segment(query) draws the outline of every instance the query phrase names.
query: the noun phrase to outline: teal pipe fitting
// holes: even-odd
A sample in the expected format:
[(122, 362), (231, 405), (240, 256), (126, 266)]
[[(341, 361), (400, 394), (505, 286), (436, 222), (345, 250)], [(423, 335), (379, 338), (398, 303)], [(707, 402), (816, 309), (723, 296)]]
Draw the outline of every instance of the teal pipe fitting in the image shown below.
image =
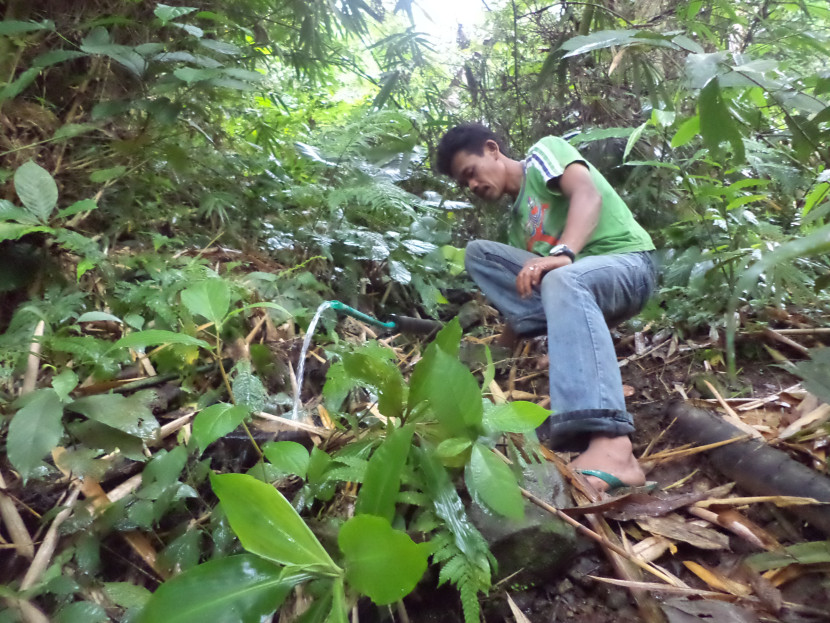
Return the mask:
[(393, 329), (397, 326), (395, 322), (383, 322), (371, 316), (357, 310), (337, 300), (329, 301), (331, 308), (336, 311), (344, 313), (352, 317), (368, 323), (375, 326), (386, 329)]

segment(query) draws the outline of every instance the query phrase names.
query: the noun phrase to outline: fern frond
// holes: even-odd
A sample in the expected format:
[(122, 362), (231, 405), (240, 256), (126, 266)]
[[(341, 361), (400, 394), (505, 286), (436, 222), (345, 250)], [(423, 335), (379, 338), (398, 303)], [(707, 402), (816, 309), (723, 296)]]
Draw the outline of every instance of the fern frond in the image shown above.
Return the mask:
[(457, 553), (449, 559), (441, 568), (439, 576), (438, 586), (442, 586), (445, 582), (450, 581), (455, 584), (465, 578), (468, 572), (468, 561), (460, 554)]
[(478, 587), (475, 581), (467, 576), (466, 576), (457, 584), (460, 594), (465, 623), (480, 623), (481, 616), (480, 605), (478, 599)]

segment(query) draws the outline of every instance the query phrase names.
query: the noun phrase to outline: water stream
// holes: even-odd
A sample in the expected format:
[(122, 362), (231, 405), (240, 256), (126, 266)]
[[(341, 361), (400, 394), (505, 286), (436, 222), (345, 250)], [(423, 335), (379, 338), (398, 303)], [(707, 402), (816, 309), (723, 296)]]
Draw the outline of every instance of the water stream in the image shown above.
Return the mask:
[(297, 420), (300, 404), (300, 399), (303, 383), (306, 355), (318, 322), (323, 312), (332, 305), (332, 301), (324, 301), (318, 308), (309, 325), (304, 340), (299, 359), (299, 364), (292, 416), (292, 419)]

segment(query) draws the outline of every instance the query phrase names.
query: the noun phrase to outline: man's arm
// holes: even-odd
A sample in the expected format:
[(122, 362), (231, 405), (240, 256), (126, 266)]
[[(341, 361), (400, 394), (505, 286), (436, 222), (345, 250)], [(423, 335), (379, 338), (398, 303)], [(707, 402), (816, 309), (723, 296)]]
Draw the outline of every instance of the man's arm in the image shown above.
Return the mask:
[[(581, 163), (571, 163), (558, 180), (560, 191), (570, 200), (565, 227), (559, 241), (568, 246), (576, 255), (585, 247), (598, 223), (602, 205), (601, 196), (591, 178), (589, 169)], [(531, 294), (533, 287), (538, 286), (546, 272), (572, 263), (568, 256), (561, 255), (535, 258), (528, 261), (517, 276), (516, 283), (518, 292), (523, 298)]]

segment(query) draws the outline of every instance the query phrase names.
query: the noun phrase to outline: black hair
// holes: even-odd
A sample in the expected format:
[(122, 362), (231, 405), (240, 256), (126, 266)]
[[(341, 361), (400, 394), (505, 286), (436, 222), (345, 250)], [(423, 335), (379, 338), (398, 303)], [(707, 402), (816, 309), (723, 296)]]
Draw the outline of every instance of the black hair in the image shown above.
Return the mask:
[(485, 126), (477, 123), (463, 123), (452, 128), (444, 135), (438, 145), (436, 157), (436, 167), (439, 173), (450, 176), (452, 161), (458, 151), (465, 151), (478, 155), (483, 155), (485, 143), (489, 140), (495, 141), (503, 154), (507, 155), (504, 143), (495, 133)]

